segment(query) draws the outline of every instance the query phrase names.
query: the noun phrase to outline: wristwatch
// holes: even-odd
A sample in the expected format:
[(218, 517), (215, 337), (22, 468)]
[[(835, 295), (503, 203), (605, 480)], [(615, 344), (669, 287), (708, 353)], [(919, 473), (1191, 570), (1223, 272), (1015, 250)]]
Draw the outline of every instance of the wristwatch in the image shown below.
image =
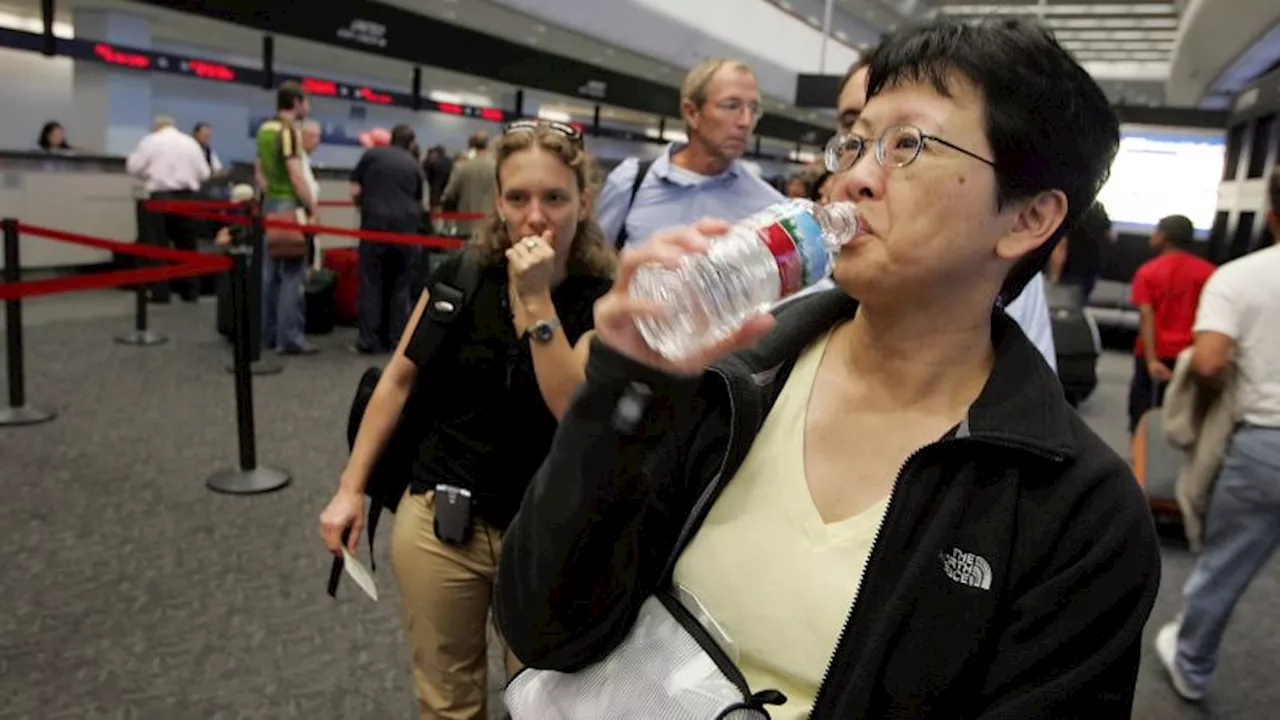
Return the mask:
[(560, 320), (557, 317), (550, 320), (540, 320), (531, 325), (526, 331), (526, 335), (533, 341), (543, 344), (551, 341), (557, 331), (561, 326)]

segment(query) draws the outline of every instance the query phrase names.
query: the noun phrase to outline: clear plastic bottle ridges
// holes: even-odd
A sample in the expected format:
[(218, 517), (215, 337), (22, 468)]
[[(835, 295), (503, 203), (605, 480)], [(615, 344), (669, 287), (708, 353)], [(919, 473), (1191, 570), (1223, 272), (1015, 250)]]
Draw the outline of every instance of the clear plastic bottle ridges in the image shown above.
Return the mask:
[(715, 344), (743, 326), (748, 319), (768, 310), (774, 303), (828, 276), (839, 248), (855, 236), (858, 225), (854, 204), (842, 201), (823, 206), (804, 199), (793, 199), (772, 206), (735, 224), (726, 234), (712, 238), (706, 254), (687, 256), (675, 270), (652, 264), (638, 269), (628, 288), (633, 298), (656, 301), (669, 310), (662, 317), (641, 317), (636, 320), (637, 328), (652, 349), (670, 360), (679, 360)]

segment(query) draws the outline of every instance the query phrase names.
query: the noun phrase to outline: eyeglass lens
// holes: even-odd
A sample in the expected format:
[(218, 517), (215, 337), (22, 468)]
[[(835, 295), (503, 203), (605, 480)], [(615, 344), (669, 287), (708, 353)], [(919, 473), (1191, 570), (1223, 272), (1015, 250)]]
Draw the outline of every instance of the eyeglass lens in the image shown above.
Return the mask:
[[(902, 125), (888, 128), (874, 142), (876, 159), (884, 167), (899, 168), (909, 164), (916, 159), (923, 145), (923, 137), (921, 131), (911, 126)], [(830, 141), (826, 149), (824, 160), (828, 170), (832, 172), (841, 172), (849, 169), (860, 159), (869, 141), (861, 136), (849, 134), (837, 136)]]

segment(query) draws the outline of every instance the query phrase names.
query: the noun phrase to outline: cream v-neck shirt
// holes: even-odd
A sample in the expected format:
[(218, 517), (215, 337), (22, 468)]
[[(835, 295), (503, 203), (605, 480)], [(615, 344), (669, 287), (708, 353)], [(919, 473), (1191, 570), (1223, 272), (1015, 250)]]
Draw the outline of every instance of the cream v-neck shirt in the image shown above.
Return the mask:
[(754, 692), (777, 688), (789, 699), (781, 708), (770, 708), (771, 716), (778, 720), (807, 718), (834, 648), (858, 592), (863, 569), (887, 507), (888, 497), (857, 515), (830, 524), (824, 523), (811, 497), (804, 472), (805, 419), (815, 377), (829, 339), (830, 332), (803, 351), (740, 469), (718, 498), (698, 532), (677, 563), (674, 576), (677, 586), (692, 594), (701, 606), (695, 614), (708, 613), (728, 641), (730, 651)]

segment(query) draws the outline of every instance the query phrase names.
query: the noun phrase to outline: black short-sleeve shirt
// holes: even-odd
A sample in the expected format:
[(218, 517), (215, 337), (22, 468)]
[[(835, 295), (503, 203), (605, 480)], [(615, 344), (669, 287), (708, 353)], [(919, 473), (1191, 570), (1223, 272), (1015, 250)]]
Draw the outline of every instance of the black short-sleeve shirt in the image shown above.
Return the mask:
[(360, 185), (361, 191), (358, 200), (362, 229), (415, 232), (421, 223), (424, 180), (422, 171), (417, 161), (408, 150), (395, 146), (381, 146), (366, 150), (349, 177), (351, 182)]
[[(474, 513), (498, 528), (506, 528), (518, 509), (528, 483), (548, 452), (557, 422), (548, 409), (537, 384), (528, 338), (516, 338), (507, 295), (507, 271), (505, 263), (486, 268), (469, 307), (457, 319), (432, 360), (420, 370), (412, 402), (420, 403), (410, 414), (419, 424), (420, 450), (410, 491), (422, 493), (440, 483), (455, 484), (472, 490)], [(593, 327), (593, 304), (610, 286), (610, 280), (592, 276), (568, 276), (552, 293), (552, 299), (570, 345)], [(453, 271), (451, 258), (436, 273)]]

